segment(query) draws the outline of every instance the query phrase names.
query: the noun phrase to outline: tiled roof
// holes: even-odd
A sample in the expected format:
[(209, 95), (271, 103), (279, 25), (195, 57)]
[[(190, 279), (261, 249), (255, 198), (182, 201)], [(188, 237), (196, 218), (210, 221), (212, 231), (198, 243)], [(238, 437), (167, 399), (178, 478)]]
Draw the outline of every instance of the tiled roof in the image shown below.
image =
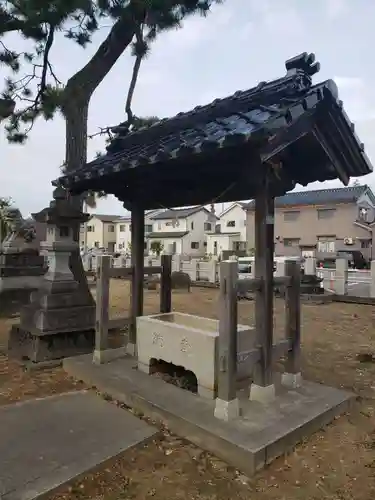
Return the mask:
[[(312, 77), (319, 69), (319, 64), (314, 62), (314, 55), (305, 53), (286, 62), (287, 76), (270, 82), (262, 82), (247, 91), (238, 91), (225, 99), (217, 99), (205, 106), (199, 106), (188, 112), (164, 119), (147, 128), (129, 133), (123, 123), (113, 129), (116, 136), (107, 149), (107, 153), (82, 167), (61, 177), (55, 182), (76, 193), (92, 189), (97, 190), (103, 187), (102, 178), (106, 179), (106, 189), (130, 204), (141, 202), (146, 209), (163, 205), (174, 207), (178, 201), (182, 204), (210, 203), (206, 193), (216, 192), (216, 201), (221, 202), (244, 198), (246, 183), (237, 181), (236, 187), (225, 191), (225, 196), (219, 194), (223, 189), (217, 178), (211, 187), (206, 183), (199, 184), (199, 194), (191, 183), (204, 174), (202, 168), (210, 164), (210, 174), (219, 169), (218, 151), (222, 151), (221, 158), (229, 177), (231, 171), (237, 178), (246, 175), (233, 151), (249, 146), (253, 152), (257, 152), (263, 162), (279, 158), (283, 151), (298, 142), (299, 147), (283, 157), (283, 166), (291, 181), (305, 185), (310, 182), (339, 178), (346, 183), (351, 176), (365, 175), (372, 171), (372, 167), (365, 154), (363, 146), (355, 135), (353, 126), (342, 108), (336, 84), (331, 80), (312, 86)], [(231, 169), (229, 164), (235, 157), (238, 164)], [(176, 183), (170, 190), (167, 186), (173, 179)], [(311, 139), (305, 143), (303, 138), (308, 134)], [(160, 183), (155, 190), (155, 182)]]
[(102, 221), (103, 222), (108, 223), (120, 220), (121, 218), (122, 220), (122, 216), (116, 215), (112, 215), (98, 214), (92, 213), (94, 214), (90, 214), (90, 219), (95, 218), (96, 218)]
[(146, 235), (146, 238), (155, 239), (166, 239), (177, 238), (181, 238), (188, 234), (188, 231), (184, 232), (178, 231), (180, 232), (175, 231), (177, 232), (152, 232)]
[(130, 215), (128, 216), (121, 216), (121, 217), (114, 220), (113, 221), (113, 222), (118, 223), (125, 222), (123, 223), (127, 222), (131, 222), (131, 217)]
[(206, 232), (207, 236), (213, 237), (218, 236), (218, 237), (223, 236), (233, 236), (242, 234), (238, 231), (239, 232), (218, 232), (212, 231), (214, 232)]
[[(296, 206), (307, 205), (320, 205), (346, 203), (355, 202), (366, 192), (375, 204), (375, 197), (371, 190), (366, 184), (362, 186), (354, 186), (339, 188), (291, 192), (283, 196), (275, 198), (275, 206), (278, 207)], [(247, 204), (247, 209), (255, 209), (255, 201), (253, 200)]]
[(167, 209), (150, 217), (153, 220), (161, 220), (181, 218), (186, 218), (202, 210), (208, 211), (207, 209), (201, 206), (196, 206), (194, 207), (185, 208), (177, 209)]

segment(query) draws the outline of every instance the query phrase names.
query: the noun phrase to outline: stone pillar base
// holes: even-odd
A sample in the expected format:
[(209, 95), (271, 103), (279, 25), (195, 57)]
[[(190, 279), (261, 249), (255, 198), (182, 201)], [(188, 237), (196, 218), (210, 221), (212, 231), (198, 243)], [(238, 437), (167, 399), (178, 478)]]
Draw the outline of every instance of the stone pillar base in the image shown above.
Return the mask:
[(275, 391), (275, 385), (273, 384), (266, 386), (261, 386), (254, 384), (252, 384), (250, 388), (250, 398), (249, 396), (250, 401), (256, 401), (262, 403), (268, 403), (274, 400), (276, 396)]
[(108, 363), (117, 359), (127, 356), (127, 351), (126, 347), (121, 347), (117, 348), (101, 350), (94, 350), (93, 357), (93, 363), (98, 365)]
[(214, 411), (214, 416), (219, 419), (225, 421), (229, 421), (238, 418), (240, 415), (240, 409), (238, 397), (230, 401), (226, 401), (218, 398), (216, 398), (215, 410)]
[(288, 387), (289, 388), (295, 389), (302, 386), (302, 376), (300, 372), (296, 373), (289, 373), (285, 372), (284, 374), (283, 372), (281, 379), (282, 385), (284, 385)]
[(95, 341), (95, 329), (89, 329), (71, 332), (45, 332), (41, 333), (34, 330), (27, 330), (19, 325), (12, 325), (9, 336), (8, 343), (8, 354), (9, 358), (23, 360), (28, 360), (33, 363), (37, 363), (60, 359), (77, 355), (92, 353)]
[(136, 357), (137, 353), (137, 351), (136, 344), (135, 344), (128, 342), (126, 346), (126, 350), (128, 355)]

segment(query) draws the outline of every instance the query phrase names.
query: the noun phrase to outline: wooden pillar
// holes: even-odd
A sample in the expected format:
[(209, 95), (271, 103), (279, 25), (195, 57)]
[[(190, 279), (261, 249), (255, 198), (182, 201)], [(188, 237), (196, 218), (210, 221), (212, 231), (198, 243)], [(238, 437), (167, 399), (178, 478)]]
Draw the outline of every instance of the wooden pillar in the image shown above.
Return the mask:
[(273, 323), (273, 275), (274, 253), (274, 199), (271, 195), (269, 188), (269, 184), (266, 165), (264, 165), (264, 176), (258, 194), (255, 199), (255, 278), (260, 279), (262, 284), (260, 290), (256, 292), (255, 301), (255, 322), (258, 344), (261, 348), (261, 361), (257, 365), (254, 372), (254, 385), (264, 387), (273, 385), (272, 367)]
[(144, 290), (143, 286), (144, 278), (144, 209), (138, 206), (133, 206), (131, 212), (131, 260), (133, 272), (132, 275), (131, 312), (131, 319), (129, 339), (131, 346), (135, 354), (136, 342), (136, 318), (143, 315), (143, 296)]
[(96, 312), (95, 335), (95, 351), (102, 351), (108, 349), (108, 335), (109, 313), (109, 293), (110, 273), (111, 257), (108, 255), (99, 255), (98, 257), (96, 274), (97, 272), (96, 291)]
[(222, 420), (230, 420), (239, 416), (239, 405), (236, 388), (237, 382), (237, 295), (238, 265), (237, 261), (223, 261), (220, 265), (220, 285), (219, 308), (219, 350), (218, 395), (216, 400), (215, 411), (215, 416)]
[(171, 278), (172, 266), (172, 255), (167, 255), (165, 254), (161, 256), (161, 266), (162, 268), (160, 284), (160, 313), (169, 313), (172, 309), (172, 305), (171, 301), (172, 297), (172, 282)]
[(300, 359), (300, 338), (301, 324), (300, 301), (300, 285), (301, 279), (300, 264), (295, 261), (286, 261), (285, 275), (290, 277), (290, 284), (286, 287), (285, 302), (285, 337), (289, 340), (290, 346), (287, 357), (285, 367), (285, 372), (283, 375), (283, 382), (294, 387), (300, 385), (301, 372)]
[(220, 266), (220, 286), (219, 309), (219, 367), (218, 390), (218, 398), (229, 401), (236, 397), (236, 382), (237, 360), (237, 318), (238, 314), (237, 307), (237, 295), (238, 265), (237, 261), (223, 261)]

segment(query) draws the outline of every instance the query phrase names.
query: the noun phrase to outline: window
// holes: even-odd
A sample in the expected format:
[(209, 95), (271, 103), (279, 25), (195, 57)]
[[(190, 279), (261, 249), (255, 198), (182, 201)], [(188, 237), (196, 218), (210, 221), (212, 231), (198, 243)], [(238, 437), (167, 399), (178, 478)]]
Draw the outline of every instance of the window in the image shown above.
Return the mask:
[(191, 249), (199, 249), (199, 242), (191, 242)]
[(204, 230), (207, 231), (211, 231), (212, 229), (212, 224), (209, 222), (205, 222), (204, 225)]
[(204, 245), (205, 249), (207, 246), (207, 242), (205, 241), (203, 245)]
[(165, 226), (169, 226), (167, 227), (173, 226), (173, 222), (171, 221), (169, 221), (165, 223)]
[(194, 228), (194, 222), (191, 222), (191, 230), (195, 229)]
[(97, 240), (95, 243), (94, 241), (94, 246), (95, 248), (99, 248), (99, 243)]
[(374, 210), (368, 207), (361, 207), (358, 209), (358, 213), (357, 220), (366, 224), (372, 223), (374, 219)]
[(284, 247), (294, 247), (299, 246), (300, 239), (298, 238), (284, 238), (283, 243), (284, 243)]
[(298, 218), (300, 214), (300, 212), (298, 211), (287, 211), (285, 212), (284, 213), (284, 220), (285, 222), (296, 221)]
[(361, 243), (361, 249), (367, 249), (371, 247), (371, 243), (370, 240), (361, 240), (360, 245)]
[(318, 219), (328, 219), (333, 217), (335, 213), (336, 209), (332, 208), (334, 209), (317, 209), (317, 213)]
[(125, 232), (126, 226), (122, 224), (121, 226), (120, 224), (119, 231), (121, 232)]
[(145, 232), (148, 233), (152, 232), (153, 227), (152, 224), (146, 224), (145, 227)]
[(60, 237), (69, 237), (70, 231), (69, 232), (69, 227), (67, 226), (61, 226), (60, 229)]
[(108, 226), (108, 232), (112, 232), (111, 233), (115, 232), (115, 226), (111, 224)]
[(147, 250), (147, 241), (145, 241), (144, 244), (144, 250)]
[(318, 236), (318, 241), (317, 248), (318, 252), (331, 253), (335, 253), (336, 236), (320, 236), (319, 238)]
[(228, 221), (226, 225), (228, 227), (235, 227), (235, 222), (234, 220), (232, 221)]
[(94, 226), (92, 225), (88, 225), (87, 227), (87, 231), (90, 232), (94, 232)]

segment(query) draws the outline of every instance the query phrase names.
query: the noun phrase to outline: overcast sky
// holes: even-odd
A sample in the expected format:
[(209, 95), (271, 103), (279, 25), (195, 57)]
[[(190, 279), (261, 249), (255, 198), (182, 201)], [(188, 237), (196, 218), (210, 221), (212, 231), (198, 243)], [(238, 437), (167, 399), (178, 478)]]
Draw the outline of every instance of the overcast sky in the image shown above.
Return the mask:
[[(315, 82), (330, 78), (336, 81), (346, 110), (352, 120), (370, 158), (375, 162), (375, 65), (373, 60), (375, 5), (374, 0), (251, 0), (226, 0), (223, 5), (215, 7), (207, 19), (197, 17), (189, 19), (181, 30), (164, 33), (153, 46), (150, 55), (142, 66), (134, 99), (133, 112), (139, 116), (146, 115), (169, 116), (234, 92), (252, 87), (258, 82), (279, 77), (284, 74), (284, 60), (304, 51), (314, 52), (321, 65), (321, 72), (315, 77)], [(59, 167), (64, 159), (64, 122), (59, 116), (50, 122), (38, 121), (25, 146), (7, 144), (2, 129), (0, 133), (1, 160), (0, 165), (0, 196), (11, 196), (24, 215), (40, 210), (49, 203), (52, 191), (51, 180), (59, 176)], [(114, 125), (124, 119), (124, 103), (133, 61), (129, 54), (124, 55), (96, 92), (91, 102), (89, 118), (89, 133), (95, 133), (100, 126)], [(103, 28), (88, 49), (82, 50), (61, 37), (55, 47), (52, 57), (58, 77), (64, 81), (86, 63), (107, 32)], [(125, 211), (116, 199), (110, 198), (99, 203), (97, 213), (121, 214)], [(89, 159), (93, 158), (96, 151), (104, 150), (104, 140), (100, 137), (88, 141)], [(375, 188), (375, 173), (360, 180)], [(14, 38), (10, 41), (15, 49), (24, 49), (24, 43)], [(316, 183), (308, 187), (323, 186)]]

